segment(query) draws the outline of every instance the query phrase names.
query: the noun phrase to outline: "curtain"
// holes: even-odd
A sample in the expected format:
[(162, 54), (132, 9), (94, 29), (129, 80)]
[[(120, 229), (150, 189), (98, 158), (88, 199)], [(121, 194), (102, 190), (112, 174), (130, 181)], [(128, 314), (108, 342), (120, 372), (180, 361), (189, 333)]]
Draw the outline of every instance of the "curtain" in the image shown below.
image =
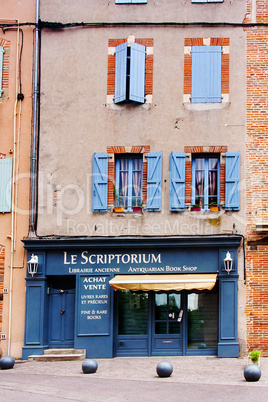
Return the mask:
[(142, 159), (133, 159), (133, 187), (135, 199), (135, 205), (138, 205), (137, 201), (139, 196), (141, 197), (141, 179), (142, 163)]

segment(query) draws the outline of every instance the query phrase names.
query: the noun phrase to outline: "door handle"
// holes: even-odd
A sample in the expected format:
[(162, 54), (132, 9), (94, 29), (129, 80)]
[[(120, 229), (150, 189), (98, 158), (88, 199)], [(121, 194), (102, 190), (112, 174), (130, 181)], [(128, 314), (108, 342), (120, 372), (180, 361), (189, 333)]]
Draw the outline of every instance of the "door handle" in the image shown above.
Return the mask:
[(183, 310), (180, 310), (180, 311), (177, 321), (180, 322), (182, 321), (183, 314)]
[(63, 308), (61, 311), (61, 314), (64, 314), (65, 312), (65, 310)]

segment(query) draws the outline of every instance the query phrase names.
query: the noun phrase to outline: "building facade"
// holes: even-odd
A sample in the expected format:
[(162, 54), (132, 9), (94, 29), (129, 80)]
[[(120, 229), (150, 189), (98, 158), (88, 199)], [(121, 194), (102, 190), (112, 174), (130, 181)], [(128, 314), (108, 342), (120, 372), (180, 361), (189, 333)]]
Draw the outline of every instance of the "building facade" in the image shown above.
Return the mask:
[(246, 149), (246, 34), (242, 25), (246, 12), (246, 2), (166, 2), (112, 0), (105, 3), (89, 0), (86, 5), (81, 1), (47, 1), (40, 1), (40, 116), (38, 190), (38, 214), (36, 235), (23, 240), (29, 258), (38, 257), (37, 273), (27, 274), (25, 328), (23, 358), (42, 353), (45, 349), (70, 347), (87, 349), (87, 356), (94, 357), (169, 355), (216, 355), (220, 357), (235, 357), (246, 352), (246, 326), (245, 313), (246, 299), (244, 242), (246, 215), (245, 163)]
[(29, 183), (31, 136), (32, 74), (33, 25), (19, 25), (22, 23), (34, 21), (35, 9), (35, 2), (31, 0), (21, 2), (13, 0), (9, 2), (1, 2), (0, 31), (0, 213), (0, 341), (0, 354), (10, 354), (17, 358), (21, 357), (24, 336), (25, 294), (26, 254), (21, 239), (28, 236), (29, 218)]
[(267, 3), (260, 1), (248, 2), (247, 23), (259, 24), (247, 30), (247, 130), (247, 215), (247, 309), (247, 342), (249, 350), (256, 349), (260, 350), (263, 356), (268, 356), (268, 301), (267, 294), (268, 290), (267, 279), (268, 274), (267, 245), (267, 194), (268, 190), (267, 179), (267, 71), (267, 37), (268, 33), (267, 26)]

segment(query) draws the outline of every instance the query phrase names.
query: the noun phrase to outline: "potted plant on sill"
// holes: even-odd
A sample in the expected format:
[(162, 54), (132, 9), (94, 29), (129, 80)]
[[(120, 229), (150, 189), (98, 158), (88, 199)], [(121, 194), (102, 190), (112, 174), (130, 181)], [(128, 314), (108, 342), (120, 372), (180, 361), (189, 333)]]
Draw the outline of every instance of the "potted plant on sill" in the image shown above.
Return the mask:
[(132, 204), (132, 208), (133, 212), (141, 212), (142, 210), (143, 201), (133, 201)]
[(114, 207), (113, 211), (117, 213), (121, 213), (124, 212), (124, 207), (122, 201), (122, 194), (120, 189), (118, 189), (114, 186), (113, 188), (114, 192)]
[(210, 207), (210, 211), (219, 211), (219, 207), (216, 202), (211, 202)]
[(259, 366), (260, 366), (260, 360), (261, 352), (258, 350), (253, 350), (249, 353), (248, 358), (248, 364), (255, 364)]
[(193, 204), (195, 205), (192, 205), (191, 210), (192, 211), (201, 211), (201, 206), (197, 204)]

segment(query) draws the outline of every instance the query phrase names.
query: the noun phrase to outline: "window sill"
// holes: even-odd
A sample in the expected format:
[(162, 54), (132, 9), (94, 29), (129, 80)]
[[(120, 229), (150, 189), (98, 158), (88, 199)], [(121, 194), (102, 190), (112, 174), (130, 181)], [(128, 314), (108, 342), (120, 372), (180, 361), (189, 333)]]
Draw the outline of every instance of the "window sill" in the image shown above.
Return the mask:
[(225, 108), (229, 106), (230, 104), (230, 102), (215, 103), (194, 103), (184, 102), (183, 105), (187, 110), (196, 111), (216, 110), (220, 110)]

